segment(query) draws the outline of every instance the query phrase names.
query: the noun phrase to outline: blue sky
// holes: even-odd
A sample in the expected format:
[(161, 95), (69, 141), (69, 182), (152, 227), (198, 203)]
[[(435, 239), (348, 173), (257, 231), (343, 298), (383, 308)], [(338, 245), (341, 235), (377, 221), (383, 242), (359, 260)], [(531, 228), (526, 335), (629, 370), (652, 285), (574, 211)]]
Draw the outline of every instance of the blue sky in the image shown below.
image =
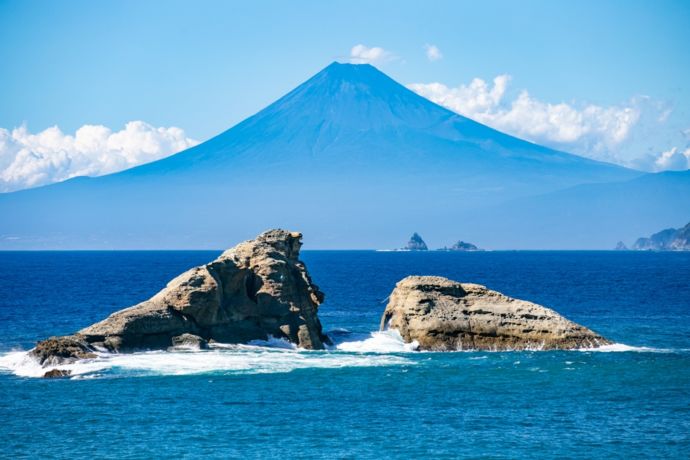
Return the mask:
[[(122, 153), (124, 159), (110, 169), (128, 166), (210, 138), (264, 107), (334, 60), (351, 60), (353, 47), (382, 48), (373, 63), (404, 85), (417, 84), (416, 91), (507, 132), (577, 153), (650, 170), (669, 169), (658, 157), (668, 151), (675, 169), (683, 169), (683, 152), (690, 163), (690, 52), (690, 2), (662, 1), (392, 2), (388, 1), (296, 2), (133, 1), (67, 2), (0, 0), (0, 128), (4, 129), (5, 143), (14, 142), (11, 153), (0, 154), (0, 173), (22, 175), (27, 164), (15, 165), (20, 149), (39, 143), (32, 155), (49, 156), (56, 141), (68, 152), (60, 135), (71, 136), (83, 125), (102, 125), (101, 141), (121, 132), (122, 143), (132, 144), (125, 123), (140, 120), (145, 124), (133, 129), (137, 136), (165, 143), (144, 154)], [(42, 138), (30, 138), (57, 124), (60, 130)], [(44, 171), (44, 182), (57, 178), (56, 172)], [(439, 53), (431, 60), (426, 52), (433, 44)], [(493, 97), (488, 106), (476, 107), (476, 101)], [(57, 170), (60, 162), (42, 158)], [(158, 131), (178, 127), (181, 132)], [(541, 120), (549, 126), (534, 128)], [(12, 135), (13, 127), (25, 130)]]

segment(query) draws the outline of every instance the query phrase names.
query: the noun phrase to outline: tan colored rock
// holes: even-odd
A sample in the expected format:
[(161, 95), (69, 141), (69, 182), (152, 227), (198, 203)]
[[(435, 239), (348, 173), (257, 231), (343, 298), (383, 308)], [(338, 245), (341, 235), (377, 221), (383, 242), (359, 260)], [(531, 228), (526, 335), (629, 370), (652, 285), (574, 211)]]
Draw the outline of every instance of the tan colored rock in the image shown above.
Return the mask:
[(312, 281), (299, 257), (302, 233), (280, 230), (270, 230), (225, 252), (215, 260), (205, 265), (193, 268), (175, 278), (161, 291), (150, 299), (132, 307), (114, 313), (104, 320), (88, 327), (71, 336), (53, 338), (39, 343), (31, 353), (43, 364), (82, 358), (94, 350), (125, 351), (145, 349), (165, 349), (171, 346), (173, 338), (185, 334), (193, 334), (204, 340), (228, 343), (242, 343), (257, 339), (267, 339), (269, 335), (286, 339), (306, 349), (322, 349), (328, 338), (323, 334), (317, 311), (325, 296)]
[(570, 349), (605, 345), (611, 342), (587, 328), (568, 320), (552, 310), (534, 303), (512, 298), (477, 284), (461, 283), (441, 277), (425, 276), (410, 276), (398, 282), (390, 297), (381, 322), (381, 329), (397, 329), (406, 342), (418, 341), (420, 350), (448, 351), (474, 349), (481, 350), (560, 349)]

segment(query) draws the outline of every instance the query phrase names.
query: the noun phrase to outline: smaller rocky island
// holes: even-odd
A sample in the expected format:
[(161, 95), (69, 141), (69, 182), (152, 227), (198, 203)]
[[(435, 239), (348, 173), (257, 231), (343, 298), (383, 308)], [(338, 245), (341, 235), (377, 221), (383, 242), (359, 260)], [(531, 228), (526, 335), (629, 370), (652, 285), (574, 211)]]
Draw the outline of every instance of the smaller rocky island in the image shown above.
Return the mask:
[(643, 237), (636, 240), (631, 249), (645, 251), (690, 251), (690, 222), (682, 228), (678, 229), (671, 228), (663, 230), (648, 237)]
[(411, 237), (406, 246), (400, 249), (402, 251), (427, 251), (428, 248), (425, 242), (419, 234), (416, 231)]
[(450, 247), (444, 247), (439, 249), (439, 251), (467, 252), (473, 252), (482, 251), (484, 250), (471, 243), (460, 240), (456, 243)]
[(512, 298), (477, 284), (461, 283), (441, 277), (429, 276), (410, 276), (398, 282), (390, 296), (380, 324), (380, 330), (397, 329), (406, 343), (418, 342), (418, 350), (443, 351), (470, 350), (490, 350), (495, 351), (533, 349), (543, 350), (589, 348), (612, 344), (608, 340), (587, 328), (568, 320), (552, 310), (537, 304)]

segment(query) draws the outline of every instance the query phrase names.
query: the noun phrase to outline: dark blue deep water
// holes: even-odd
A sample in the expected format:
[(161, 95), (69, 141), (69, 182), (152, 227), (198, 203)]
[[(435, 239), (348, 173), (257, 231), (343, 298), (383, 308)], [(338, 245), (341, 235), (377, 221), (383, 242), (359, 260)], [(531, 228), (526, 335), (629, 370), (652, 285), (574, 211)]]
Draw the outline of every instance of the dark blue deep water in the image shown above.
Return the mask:
[[(0, 252), (0, 458), (164, 458), (569, 458), (687, 458), (690, 451), (690, 253), (579, 252), (401, 253), (306, 251), (302, 254), (314, 279), (328, 296), (319, 313), (326, 330), (340, 343), (340, 350), (309, 352), (260, 345), (199, 352), (159, 352), (117, 356), (105, 362), (75, 366), (73, 379), (47, 380), (30, 377), (35, 370), (19, 354), (47, 336), (73, 332), (121, 308), (148, 298), (184, 269), (212, 260), (216, 252)], [(486, 285), (507, 294), (544, 304), (620, 343), (610, 351), (409, 353), (393, 336), (369, 335), (376, 330), (387, 297), (396, 281), (409, 274), (433, 274)]]

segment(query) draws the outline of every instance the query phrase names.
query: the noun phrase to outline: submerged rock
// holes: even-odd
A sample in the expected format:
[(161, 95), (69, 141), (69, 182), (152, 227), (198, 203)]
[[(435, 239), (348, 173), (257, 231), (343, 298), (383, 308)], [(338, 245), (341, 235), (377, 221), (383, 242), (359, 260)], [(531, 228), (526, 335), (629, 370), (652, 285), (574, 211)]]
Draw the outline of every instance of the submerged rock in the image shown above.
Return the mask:
[(71, 371), (69, 370), (52, 369), (52, 370), (47, 371), (43, 376), (45, 378), (58, 378), (67, 377), (71, 375)]
[(426, 244), (422, 238), (419, 234), (415, 232), (411, 237), (406, 246), (401, 249), (409, 251), (425, 251), (429, 249)]
[(406, 342), (418, 342), (420, 350), (433, 350), (446, 351), (466, 349), (491, 350), (545, 349), (570, 349), (605, 345), (611, 342), (592, 331), (566, 319), (551, 309), (526, 301), (514, 299), (480, 285), (456, 282), (443, 277), (423, 276), (409, 276), (396, 284), (382, 318), (380, 330), (397, 329)]
[(299, 259), (302, 234), (283, 230), (270, 230), (225, 252), (215, 260), (205, 265), (193, 268), (173, 279), (164, 289), (150, 299), (132, 307), (114, 313), (107, 318), (70, 336), (54, 337), (39, 343), (30, 353), (44, 366), (84, 358), (94, 357), (93, 351), (99, 349), (116, 352), (150, 349), (166, 349), (174, 344), (173, 338), (178, 341), (192, 340), (188, 335), (192, 334), (204, 341), (212, 340), (225, 343), (243, 343), (253, 340), (266, 340), (270, 336), (283, 338), (305, 349), (322, 349), (328, 341), (317, 315), (318, 306), (323, 302), (324, 295), (312, 281), (303, 263)]

